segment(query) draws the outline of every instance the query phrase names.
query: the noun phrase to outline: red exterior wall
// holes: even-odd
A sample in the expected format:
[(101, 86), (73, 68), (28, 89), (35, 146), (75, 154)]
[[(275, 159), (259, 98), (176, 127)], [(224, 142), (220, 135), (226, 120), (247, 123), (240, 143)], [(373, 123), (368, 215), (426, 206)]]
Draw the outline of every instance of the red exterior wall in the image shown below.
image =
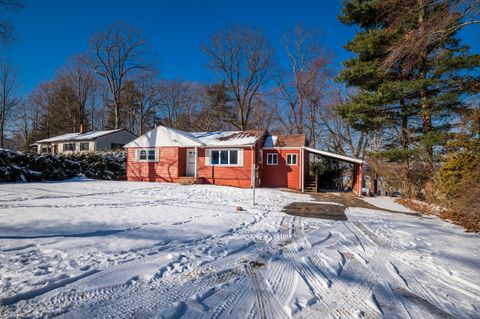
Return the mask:
[[(243, 149), (243, 166), (239, 167), (234, 166), (230, 167), (222, 166), (205, 166), (205, 149), (198, 147), (198, 168), (197, 177), (203, 179), (203, 182), (211, 184), (249, 188), (251, 187), (252, 167), (252, 157), (258, 168), (258, 173), (257, 186), (274, 187), (284, 187), (299, 190), (301, 190), (301, 151), (297, 149), (285, 150), (287, 149), (262, 150), (263, 140), (252, 149), (248, 147)], [(187, 148), (171, 147), (161, 147), (159, 154), (159, 162), (137, 162), (136, 157), (136, 152), (137, 148), (128, 148), (127, 155), (127, 177), (129, 181), (175, 182), (181, 177), (186, 176), (186, 152)], [(267, 153), (275, 153), (279, 154), (279, 162), (277, 166), (266, 165), (267, 157)], [(297, 154), (297, 165), (286, 165), (286, 154)], [(259, 152), (263, 152), (263, 163), (260, 162)]]
[(127, 153), (127, 177), (129, 181), (141, 181), (164, 182), (174, 182), (178, 179), (179, 157), (179, 147), (162, 147), (160, 153), (159, 162), (136, 162), (136, 152), (137, 148), (128, 148)]
[(353, 182), (352, 189), (353, 187), (353, 192), (360, 196), (362, 195), (363, 179), (363, 165), (361, 164), (354, 164), (353, 171)]
[[(169, 147), (160, 147), (159, 158), (159, 162), (137, 162), (136, 157), (136, 152), (137, 148), (128, 148), (127, 155), (127, 177), (129, 181), (177, 182), (179, 178), (186, 175), (186, 152), (187, 148)], [(251, 188), (251, 176), (252, 150), (249, 148), (244, 148), (243, 155), (243, 166), (239, 167), (211, 166), (205, 166), (205, 149), (198, 148), (198, 170), (197, 177), (202, 178), (204, 182), (212, 184), (247, 188)]]
[[(284, 187), (299, 190), (301, 190), (301, 149), (284, 149), (276, 148), (278, 149), (263, 150), (263, 167), (261, 176), (262, 180), (262, 186), (271, 187)], [(274, 153), (278, 154), (278, 165), (267, 165), (267, 153)], [(297, 165), (287, 165), (286, 160), (287, 154), (297, 154)]]
[(236, 167), (214, 166), (205, 166), (205, 149), (198, 149), (199, 156), (198, 161), (198, 176), (204, 179), (207, 183), (219, 185), (232, 186), (244, 188), (251, 188), (251, 176), (252, 152), (250, 148), (243, 148), (243, 166)]

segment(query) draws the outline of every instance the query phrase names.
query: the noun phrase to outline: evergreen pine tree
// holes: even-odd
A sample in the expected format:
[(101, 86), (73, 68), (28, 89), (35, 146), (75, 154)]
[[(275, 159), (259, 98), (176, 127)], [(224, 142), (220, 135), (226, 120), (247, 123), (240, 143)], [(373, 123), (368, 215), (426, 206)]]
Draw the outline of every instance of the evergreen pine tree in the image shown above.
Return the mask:
[[(358, 129), (368, 131), (375, 130), (384, 132), (387, 140), (381, 153), (377, 154), (391, 161), (402, 161), (406, 175), (411, 175), (413, 162), (422, 165), (431, 170), (444, 151), (444, 146), (453, 127), (466, 107), (464, 101), (467, 84), (472, 83), (475, 71), (479, 70), (480, 56), (469, 54), (467, 46), (461, 44), (456, 37), (454, 26), (461, 23), (461, 17), (453, 12), (451, 1), (398, 0), (349, 0), (344, 3), (340, 19), (344, 24), (361, 27), (354, 39), (346, 45), (346, 49), (354, 53), (354, 57), (346, 61), (339, 77), (340, 81), (359, 90), (339, 109), (342, 116)], [(430, 29), (437, 20), (446, 16), (450, 17), (438, 34)], [(418, 176), (413, 175), (408, 177), (412, 183), (418, 183)], [(404, 195), (415, 196), (407, 188)]]

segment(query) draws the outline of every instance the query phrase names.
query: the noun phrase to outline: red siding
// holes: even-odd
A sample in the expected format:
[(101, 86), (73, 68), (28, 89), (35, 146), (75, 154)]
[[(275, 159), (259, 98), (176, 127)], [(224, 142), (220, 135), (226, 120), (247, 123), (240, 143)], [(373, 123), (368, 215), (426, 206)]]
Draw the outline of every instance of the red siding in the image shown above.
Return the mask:
[[(168, 182), (176, 182), (179, 177), (185, 176), (186, 170), (186, 152), (187, 148), (169, 147), (161, 147), (159, 162), (136, 162), (136, 148), (129, 148), (127, 160), (127, 176), (129, 181), (145, 181)], [(250, 148), (244, 148), (243, 161), (243, 167), (205, 166), (205, 149), (198, 148), (198, 178), (203, 178), (205, 182), (213, 184), (246, 188), (251, 187), (251, 174), (252, 152)]]
[[(205, 166), (205, 149), (198, 148), (198, 178), (202, 178), (204, 182), (219, 185), (232, 186), (246, 188), (251, 188), (252, 164), (252, 156), (259, 170), (259, 179), (256, 186), (277, 187), (284, 187), (301, 190), (301, 180), (300, 176), (301, 166), (300, 150), (296, 149), (290, 150), (281, 149), (269, 150), (262, 150), (261, 146), (257, 146), (254, 153), (249, 147), (243, 149), (243, 166), (239, 167), (211, 166)], [(136, 148), (128, 148), (127, 167), (127, 176), (129, 181), (177, 182), (179, 177), (185, 176), (186, 170), (186, 152), (187, 148), (169, 147), (160, 147), (160, 153), (159, 162), (136, 162)], [(267, 153), (279, 153), (279, 162), (277, 166), (266, 165), (267, 157)], [(286, 165), (286, 154), (297, 154), (297, 165)], [(259, 152), (263, 152), (263, 163), (260, 163)], [(262, 146), (263, 142), (258, 144)]]
[(244, 148), (243, 161), (243, 167), (233, 167), (211, 166), (205, 166), (205, 149), (199, 149), (198, 168), (198, 176), (204, 178), (208, 183), (220, 185), (241, 187), (243, 188), (247, 188), (251, 187), (251, 175), (252, 151), (248, 148)]
[[(263, 150), (263, 158), (262, 181), (262, 186), (271, 187), (284, 187), (299, 190), (301, 189), (301, 151), (298, 149), (273, 149), (271, 150)], [(267, 153), (274, 153), (278, 154), (278, 165), (267, 165)], [(287, 154), (297, 154), (297, 165), (287, 165), (286, 160)]]
[(127, 177), (129, 181), (145, 181), (168, 182), (173, 182), (178, 179), (179, 151), (178, 147), (164, 147), (160, 148), (159, 162), (136, 162), (136, 152), (137, 148), (128, 148), (127, 159)]

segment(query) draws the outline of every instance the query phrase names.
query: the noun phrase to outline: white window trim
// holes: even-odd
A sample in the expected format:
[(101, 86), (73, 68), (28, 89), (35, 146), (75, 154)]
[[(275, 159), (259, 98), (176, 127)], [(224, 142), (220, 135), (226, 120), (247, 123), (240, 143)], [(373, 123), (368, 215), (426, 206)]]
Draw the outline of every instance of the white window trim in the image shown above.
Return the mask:
[[(267, 153), (267, 157), (266, 164), (270, 166), (278, 166), (279, 158), (278, 153), (273, 153), (269, 152), (271, 153)], [(275, 155), (276, 157), (276, 163), (269, 163), (269, 155)]]
[[(65, 142), (67, 143), (63, 143), (62, 150), (64, 152), (75, 152), (77, 148), (77, 146), (75, 142)], [(72, 145), (73, 143), (74, 148), (73, 150), (69, 149), (65, 149), (66, 145)]]
[[(137, 149), (136, 156), (137, 162), (158, 162), (159, 160), (159, 156), (160, 150), (156, 148), (139, 148), (141, 149)], [(148, 159), (148, 152), (153, 150), (154, 152), (155, 150), (155, 159), (153, 160)], [(147, 152), (146, 157), (144, 160), (140, 159), (140, 153), (141, 151), (145, 151)]]
[[(79, 151), (81, 152), (85, 152), (90, 151), (90, 142), (80, 142), (79, 145)], [(87, 148), (86, 150), (82, 150), (81, 148), (82, 144), (87, 144)]]
[[(291, 166), (297, 166), (298, 164), (298, 154), (296, 153), (287, 153), (286, 156), (286, 165)], [(295, 164), (289, 164), (288, 162), (288, 158), (289, 154), (291, 156), (295, 156), (296, 162), (295, 160)]]
[[(239, 153), (243, 152), (243, 149), (233, 148), (217, 148), (213, 149), (208, 149), (209, 155), (209, 165), (207, 166), (212, 166), (231, 167), (243, 167), (243, 160), (240, 159), (241, 155), (243, 159), (243, 153), (242, 155)], [(237, 164), (213, 164), (212, 161), (212, 151), (228, 151), (228, 160), (230, 163), (230, 151), (234, 151), (235, 149), (237, 152)]]

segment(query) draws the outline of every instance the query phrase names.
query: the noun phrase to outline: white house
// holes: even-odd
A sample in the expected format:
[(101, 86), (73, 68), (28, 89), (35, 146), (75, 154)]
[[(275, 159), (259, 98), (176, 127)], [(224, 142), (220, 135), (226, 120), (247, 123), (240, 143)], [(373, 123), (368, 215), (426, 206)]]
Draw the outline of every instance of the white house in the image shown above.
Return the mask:
[(122, 148), (126, 144), (137, 138), (137, 136), (125, 129), (115, 129), (117, 130), (95, 131), (80, 133), (69, 133), (37, 141), (33, 144), (31, 146), (32, 151), (39, 153), (49, 153), (58, 154), (76, 152), (103, 151), (108, 151)]

